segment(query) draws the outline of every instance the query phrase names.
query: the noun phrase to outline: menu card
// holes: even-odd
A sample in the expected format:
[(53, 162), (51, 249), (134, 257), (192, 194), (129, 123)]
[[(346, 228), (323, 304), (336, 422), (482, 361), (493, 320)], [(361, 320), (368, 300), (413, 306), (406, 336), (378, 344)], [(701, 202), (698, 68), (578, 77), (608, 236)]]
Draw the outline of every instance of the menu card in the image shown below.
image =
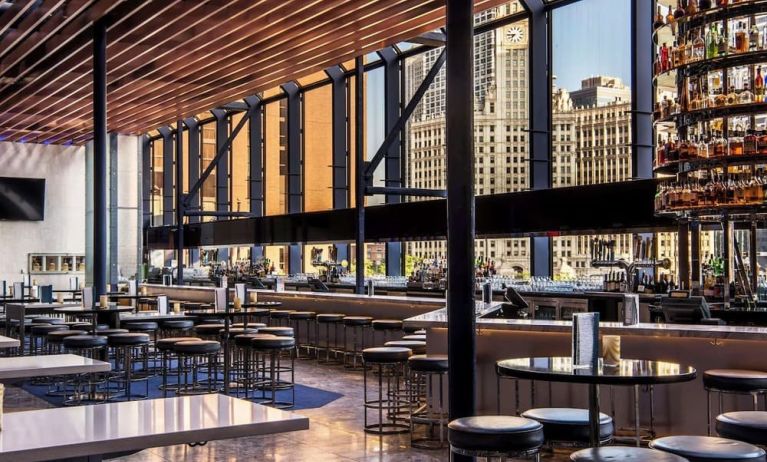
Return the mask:
[(214, 288), (214, 303), (215, 311), (225, 311), (228, 307), (228, 303), (227, 288)]
[(238, 297), (241, 302), (245, 302), (247, 298), (246, 297), (246, 285), (243, 283), (238, 283), (236, 284), (235, 285), (235, 296), (237, 299)]
[(226, 276), (221, 276), (220, 281), (220, 288), (228, 288), (228, 277)]
[(40, 303), (53, 303), (53, 285), (47, 285), (45, 286), (41, 286), (38, 288)]
[(163, 285), (166, 286), (171, 286), (172, 284), (172, 275), (168, 274), (164, 274), (166, 275), (163, 275)]
[(94, 300), (93, 287), (85, 287), (82, 291), (82, 304), (85, 309), (93, 309)]
[(623, 313), (623, 324), (627, 326), (639, 324), (639, 298), (638, 294), (624, 294)]
[(285, 288), (285, 284), (284, 279), (280, 277), (276, 277), (275, 280), (274, 289), (275, 287), (275, 292), (284, 292)]
[(79, 282), (79, 278), (77, 277), (70, 277), (69, 280), (69, 289), (72, 290), (79, 290), (80, 287)]
[(4, 297), (8, 295), (7, 292), (7, 283), (5, 280), (1, 280), (3, 281), (0, 281), (0, 296), (2, 296)]
[(135, 280), (129, 280), (128, 283), (128, 295), (132, 296), (136, 296), (137, 294), (137, 281)]
[(577, 313), (573, 315), (572, 330), (572, 360), (573, 368), (594, 368), (598, 365), (599, 351), (599, 313), (593, 312), (587, 313)]
[(23, 299), (24, 297), (24, 283), (22, 282), (15, 282), (13, 285), (13, 294), (14, 298), (19, 299)]
[(157, 297), (157, 305), (158, 311), (160, 315), (164, 315), (168, 314), (168, 297), (164, 295), (162, 295)]

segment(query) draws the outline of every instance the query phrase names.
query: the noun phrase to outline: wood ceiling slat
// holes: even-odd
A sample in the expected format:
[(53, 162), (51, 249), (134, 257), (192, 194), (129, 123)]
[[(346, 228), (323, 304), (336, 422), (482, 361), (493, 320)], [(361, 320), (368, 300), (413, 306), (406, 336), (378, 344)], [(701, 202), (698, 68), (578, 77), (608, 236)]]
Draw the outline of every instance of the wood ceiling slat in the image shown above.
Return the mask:
[[(90, 0), (91, 5), (65, 25), (43, 24), (34, 31), (41, 46), (20, 45), (1, 61), (7, 66), (0, 68), (0, 101), (4, 102), (0, 118), (0, 137), (82, 143), (91, 138), (90, 28), (93, 21), (111, 12), (108, 55), (108, 123), (110, 130), (125, 133), (141, 133), (174, 121), (179, 117), (193, 115), (323, 69), (329, 66), (410, 38), (444, 25), (444, 2), (440, 0), (264, 0), (257, 2), (242, 0), (211, 0), (207, 2), (183, 2), (191, 12), (166, 17), (164, 22), (151, 15), (151, 9), (158, 10), (165, 1), (134, 2)], [(477, 0), (474, 5), (477, 11), (502, 4), (508, 0)], [(142, 10), (144, 14), (128, 21), (121, 17)], [(249, 6), (248, 13), (235, 14)]]
[(22, 1), (20, 0), (13, 3), (0, 17), (0, 36), (7, 32), (25, 13), (35, 6), (37, 0), (30, 0)]
[(59, 23), (63, 18), (62, 12), (57, 10), (65, 3), (64, 0), (46, 0), (33, 10), (20, 22), (16, 28), (5, 35), (0, 43), (0, 57), (4, 56), (14, 50), (16, 46), (28, 37), (31, 40), (39, 40), (40, 36), (36, 36), (38, 27), (44, 22), (53, 23)]

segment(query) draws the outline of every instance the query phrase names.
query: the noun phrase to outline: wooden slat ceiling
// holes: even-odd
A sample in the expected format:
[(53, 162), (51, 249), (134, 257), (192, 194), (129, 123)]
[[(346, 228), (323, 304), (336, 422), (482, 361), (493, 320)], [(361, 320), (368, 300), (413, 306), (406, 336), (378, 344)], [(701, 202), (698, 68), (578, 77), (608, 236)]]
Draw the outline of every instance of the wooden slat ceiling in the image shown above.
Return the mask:
[[(108, 23), (108, 128), (113, 132), (139, 134), (253, 94), (444, 26), (444, 0), (15, 0), (0, 1), (0, 55), (0, 140), (82, 144), (92, 137), (92, 42), (92, 22), (106, 16)], [(509, 0), (475, 0), (476, 12), (502, 4)]]

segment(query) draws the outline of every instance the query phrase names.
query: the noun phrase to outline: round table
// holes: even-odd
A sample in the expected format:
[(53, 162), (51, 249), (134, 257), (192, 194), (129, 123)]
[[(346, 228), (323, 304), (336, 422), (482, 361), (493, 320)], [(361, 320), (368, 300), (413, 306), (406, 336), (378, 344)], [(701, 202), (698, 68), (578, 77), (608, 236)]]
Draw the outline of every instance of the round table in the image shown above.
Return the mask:
[(668, 384), (691, 381), (696, 378), (696, 370), (692, 367), (669, 362), (635, 359), (621, 359), (620, 364), (616, 366), (605, 366), (600, 358), (597, 367), (573, 368), (571, 357), (539, 357), (535, 358), (517, 358), (498, 361), (496, 365), (496, 371), (499, 376), (540, 381), (587, 384), (588, 388), (591, 447), (599, 446), (599, 416), (600, 412), (599, 395), (599, 385), (621, 385), (626, 386)]
[(119, 327), (119, 313), (134, 311), (132, 307), (109, 306), (111, 307), (103, 309), (98, 307), (89, 308), (79, 307), (66, 307), (54, 309), (54, 312), (72, 315), (83, 315), (90, 314), (92, 319), (93, 329), (94, 336), (96, 334), (99, 314), (109, 315), (109, 326), (115, 328)]
[(224, 393), (228, 394), (230, 390), (230, 384), (229, 375), (231, 367), (229, 353), (229, 336), (231, 320), (236, 317), (244, 317), (244, 327), (247, 327), (248, 316), (253, 315), (261, 315), (268, 314), (266, 307), (277, 307), (283, 304), (280, 302), (258, 302), (252, 303), (242, 304), (243, 309), (239, 310), (235, 310), (232, 308), (222, 311), (211, 310), (210, 308), (204, 308), (197, 310), (186, 310), (185, 314), (198, 317), (219, 317), (224, 319), (224, 327), (225, 335), (221, 340), (224, 353)]

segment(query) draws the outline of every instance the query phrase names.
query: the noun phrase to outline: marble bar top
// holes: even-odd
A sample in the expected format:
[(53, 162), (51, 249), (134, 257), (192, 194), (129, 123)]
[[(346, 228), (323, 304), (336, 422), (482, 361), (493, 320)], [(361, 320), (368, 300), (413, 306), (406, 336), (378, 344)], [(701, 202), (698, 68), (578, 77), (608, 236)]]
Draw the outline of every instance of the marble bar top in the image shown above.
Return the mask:
[(16, 339), (0, 335), (0, 349), (5, 348), (16, 348), (20, 346), (20, 343), (18, 339)]
[(0, 434), (0, 460), (22, 462), (85, 457), (157, 447), (304, 430), (309, 428), (308, 418), (295, 414), (219, 394), (202, 395), (38, 410), (8, 413), (3, 416)]
[(11, 380), (42, 376), (64, 375), (84, 373), (107, 372), (111, 370), (111, 363), (92, 359), (72, 354), (25, 356), (0, 358), (0, 380)]
[[(629, 326), (614, 322), (601, 322), (600, 327), (600, 333), (611, 335), (700, 338), (741, 340), (756, 340), (767, 341), (767, 327), (737, 326), (718, 326), (683, 324), (669, 324), (641, 323)], [(542, 333), (570, 333), (572, 329), (572, 321), (531, 320), (488, 318), (482, 318), (481, 316), (494, 310), (498, 304), (480, 304), (474, 309), (477, 314), (476, 325), (477, 329), (523, 331)], [(447, 328), (447, 310), (445, 308), (409, 318), (405, 320), (405, 325), (421, 328)]]

